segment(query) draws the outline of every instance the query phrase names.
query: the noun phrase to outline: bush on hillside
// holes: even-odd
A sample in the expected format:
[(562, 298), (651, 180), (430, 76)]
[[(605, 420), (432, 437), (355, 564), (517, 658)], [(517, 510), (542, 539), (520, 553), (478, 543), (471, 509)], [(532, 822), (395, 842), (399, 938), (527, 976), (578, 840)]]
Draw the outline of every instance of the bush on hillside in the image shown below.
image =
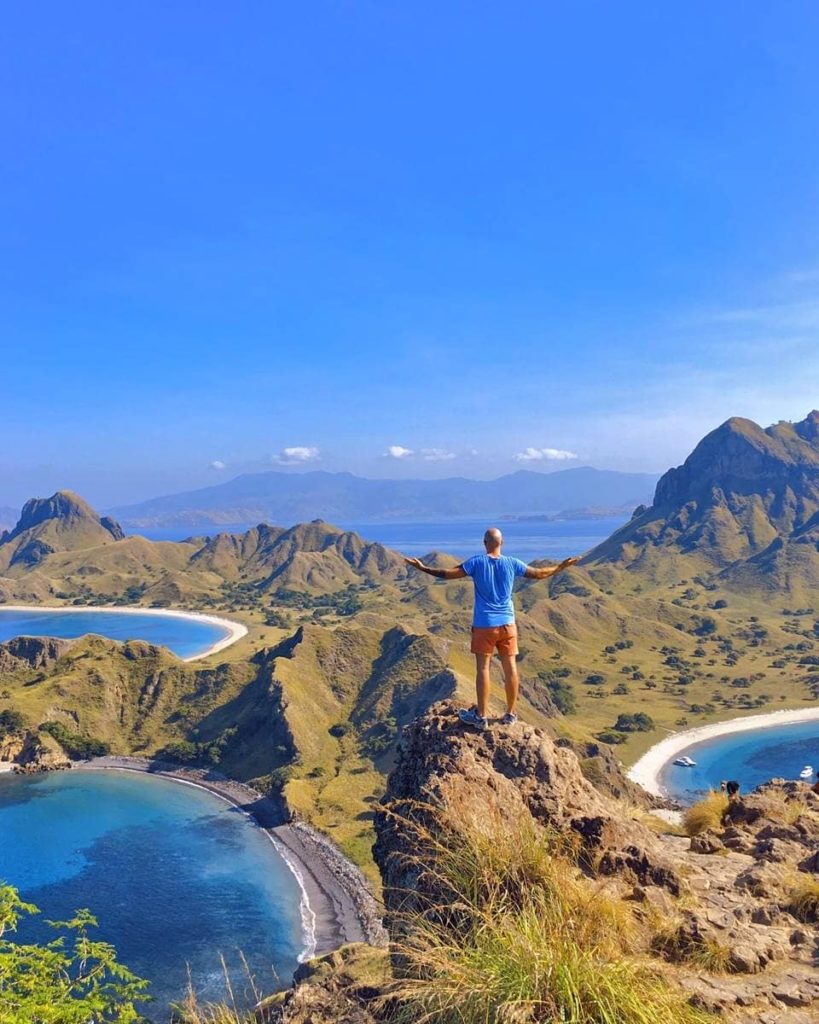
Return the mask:
[(22, 713), (18, 711), (10, 709), (0, 711), (0, 737), (9, 734), (17, 733), (23, 730), (25, 726), (25, 719)]
[(787, 907), (790, 912), (801, 921), (808, 923), (819, 921), (819, 879), (806, 876), (796, 883), (791, 890)]
[(67, 728), (63, 723), (56, 721), (46, 721), (39, 726), (40, 730), (49, 734), (60, 744), (70, 758), (83, 760), (106, 755), (110, 753), (110, 744), (97, 738), (84, 736)]
[(604, 730), (596, 734), (599, 740), (610, 745), (616, 745), (624, 743), (628, 738), (625, 733), (613, 730)]
[(651, 731), (654, 727), (654, 720), (648, 715), (642, 712), (638, 712), (633, 714), (621, 713), (618, 717), (614, 727), (615, 730), (621, 732), (639, 732)]
[(544, 686), (548, 692), (551, 699), (560, 712), (566, 715), (574, 714), (576, 710), (576, 702), (574, 688), (571, 683), (567, 682), (565, 677), (568, 673), (564, 669), (559, 676), (558, 671), (543, 671), (539, 673), (537, 678)]

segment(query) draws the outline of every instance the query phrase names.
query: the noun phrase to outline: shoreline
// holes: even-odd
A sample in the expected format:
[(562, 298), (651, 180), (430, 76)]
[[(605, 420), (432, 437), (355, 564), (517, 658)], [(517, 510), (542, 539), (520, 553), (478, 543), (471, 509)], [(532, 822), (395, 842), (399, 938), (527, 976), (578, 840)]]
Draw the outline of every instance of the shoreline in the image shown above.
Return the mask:
[(220, 652), (248, 634), (248, 628), (243, 624), (214, 614), (166, 608), (157, 609), (126, 605), (122, 606), (98, 605), (69, 606), (27, 605), (13, 605), (1, 604), (0, 609), (17, 612), (81, 613), (87, 611), (109, 613), (120, 613), (150, 615), (161, 615), (192, 620), (217, 625), (226, 630), (226, 635), (200, 653), (179, 659), (185, 662), (196, 661)]
[(206, 770), (177, 767), (143, 758), (107, 756), (74, 763), (73, 768), (80, 770), (114, 770), (154, 775), (174, 782), (202, 789), (221, 799), (248, 816), (264, 831), (294, 877), (301, 891), (301, 913), (305, 947), (299, 958), (300, 962), (332, 951), (350, 942), (366, 942), (377, 945), (383, 944), (385, 937), (378, 906), (361, 872), (328, 839), (304, 822), (284, 820), (283, 813), (272, 800), (245, 784)]
[(681, 732), (676, 732), (655, 744), (627, 770), (627, 777), (655, 796), (668, 797), (660, 781), (661, 773), (668, 763), (690, 746), (708, 740), (731, 734), (761, 730), (775, 726), (800, 724), (811, 721), (819, 721), (819, 707), (799, 709), (786, 709), (759, 714), (739, 717), (703, 725)]

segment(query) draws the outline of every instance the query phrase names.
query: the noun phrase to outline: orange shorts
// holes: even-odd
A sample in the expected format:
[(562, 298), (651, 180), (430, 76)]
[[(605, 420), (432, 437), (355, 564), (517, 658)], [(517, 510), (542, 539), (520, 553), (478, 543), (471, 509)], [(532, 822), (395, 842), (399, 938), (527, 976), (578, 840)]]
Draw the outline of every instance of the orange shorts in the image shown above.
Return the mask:
[(499, 655), (518, 655), (517, 628), (515, 622), (505, 625), (494, 627), (472, 627), (471, 653), (477, 654), (492, 655), (496, 649)]

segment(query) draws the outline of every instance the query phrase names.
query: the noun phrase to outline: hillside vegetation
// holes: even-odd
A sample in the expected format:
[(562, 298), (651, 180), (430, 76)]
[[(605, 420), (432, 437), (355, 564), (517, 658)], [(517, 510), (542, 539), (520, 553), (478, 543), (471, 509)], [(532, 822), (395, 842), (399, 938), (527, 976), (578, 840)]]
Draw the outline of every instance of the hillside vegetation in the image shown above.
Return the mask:
[[(7, 602), (139, 604), (219, 611), (244, 621), (249, 635), (218, 655), (189, 665), (147, 644), (119, 645), (97, 638), (28, 650), (0, 645), (0, 711), (20, 711), (30, 731), (54, 721), (81, 739), (100, 741), (118, 753), (154, 754), (213, 767), (274, 792), (330, 833), (358, 862), (368, 865), (373, 802), (380, 798), (401, 728), (431, 701), (448, 695), (471, 701), (473, 660), (469, 652), (470, 581), (440, 583), (409, 570), (398, 553), (319, 520), (286, 528), (262, 524), (238, 535), (220, 534), (174, 543), (127, 536), (72, 494), (29, 501), (15, 529), (0, 538), (0, 598)], [(524, 580), (518, 588), (523, 718), (576, 745), (589, 779), (622, 789), (615, 760), (632, 761), (666, 731), (755, 711), (811, 705), (819, 693), (819, 612), (811, 605), (819, 566), (818, 413), (803, 421), (762, 429), (745, 420), (730, 420), (701, 442), (683, 466), (662, 477), (652, 504), (572, 569), (546, 583)], [(494, 687), (492, 713), (503, 711), (501, 685)], [(454, 564), (446, 555), (429, 555), (429, 563)]]

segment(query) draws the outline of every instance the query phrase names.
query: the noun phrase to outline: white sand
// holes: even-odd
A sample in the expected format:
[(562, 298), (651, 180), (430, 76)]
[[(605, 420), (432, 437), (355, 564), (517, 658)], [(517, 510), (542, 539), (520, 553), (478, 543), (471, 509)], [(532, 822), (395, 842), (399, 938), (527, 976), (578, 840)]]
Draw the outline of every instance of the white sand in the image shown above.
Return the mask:
[(693, 744), (724, 735), (819, 720), (819, 707), (785, 710), (737, 718), (705, 725), (689, 730), (672, 734), (649, 749), (627, 772), (628, 777), (649, 792), (659, 796), (667, 796), (660, 783), (660, 773), (667, 763), (675, 758), (684, 750)]
[(89, 611), (95, 612), (158, 615), (180, 618), (184, 618), (217, 625), (226, 630), (227, 635), (199, 654), (181, 660), (188, 661), (199, 660), (223, 650), (247, 634), (248, 630), (243, 624), (217, 616), (209, 614), (164, 608), (158, 609), (128, 606), (86, 606), (0, 605), (0, 611), (33, 612), (40, 611), (52, 613), (75, 613)]

